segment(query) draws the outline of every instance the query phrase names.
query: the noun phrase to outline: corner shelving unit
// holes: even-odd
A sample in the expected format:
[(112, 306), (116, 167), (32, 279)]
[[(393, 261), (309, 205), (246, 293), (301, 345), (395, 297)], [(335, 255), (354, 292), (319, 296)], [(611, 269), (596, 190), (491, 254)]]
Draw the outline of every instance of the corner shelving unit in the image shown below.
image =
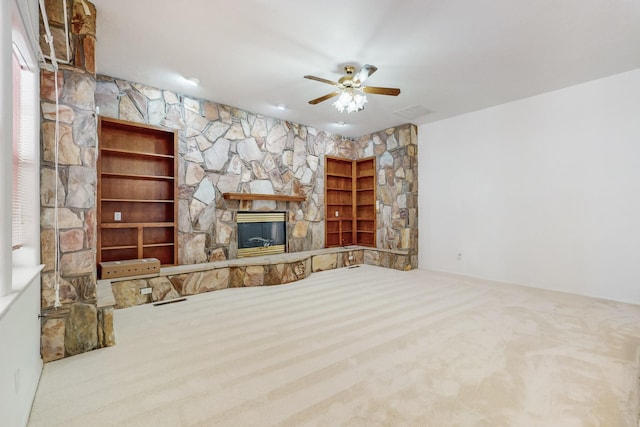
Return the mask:
[(354, 160), (325, 156), (325, 247), (331, 247), (352, 245), (375, 246), (376, 215), (375, 206), (376, 195), (375, 186), (375, 158)]
[(164, 265), (174, 265), (178, 263), (177, 250), (177, 159), (176, 155), (178, 139), (177, 132), (153, 126), (100, 117), (99, 122), (98, 193), (98, 212), (97, 262), (116, 261), (129, 259), (156, 258)]
[(376, 247), (376, 189), (375, 158), (367, 158), (355, 162), (355, 185), (356, 189), (355, 198), (355, 218), (356, 240), (358, 245)]

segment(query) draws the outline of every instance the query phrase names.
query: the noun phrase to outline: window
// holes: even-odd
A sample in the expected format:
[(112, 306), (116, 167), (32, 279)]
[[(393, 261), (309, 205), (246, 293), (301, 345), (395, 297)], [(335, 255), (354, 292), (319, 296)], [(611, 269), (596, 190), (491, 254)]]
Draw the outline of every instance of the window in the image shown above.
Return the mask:
[(38, 146), (37, 120), (36, 118), (37, 106), (35, 86), (36, 79), (19, 47), (14, 42), (13, 46), (12, 87), (13, 110), (12, 133), (13, 144), (12, 161), (12, 247), (14, 251), (37, 242), (37, 236), (34, 240), (32, 228), (40, 219), (33, 215), (38, 209), (39, 200), (33, 196), (39, 193), (38, 170), (36, 151)]
[(31, 1), (2, 2), (0, 18), (0, 28), (10, 27), (11, 31), (0, 31), (0, 55), (4, 61), (0, 75), (0, 115), (2, 122), (0, 129), (0, 202), (4, 208), (0, 210), (0, 298), (0, 316), (2, 312), (2, 299), (32, 283), (33, 271), (40, 269), (39, 190), (39, 70), (36, 59), (37, 45), (37, 19), (30, 19), (37, 16), (37, 2)]
[(12, 56), (12, 80), (13, 84), (12, 91), (13, 116), (12, 127), (13, 152), (12, 163), (12, 250), (18, 249), (24, 245), (23, 216), (23, 202), (20, 196), (25, 192), (24, 183), (25, 179), (24, 168), (25, 159), (24, 152), (26, 150), (20, 148), (25, 145), (20, 143), (20, 81), (21, 67), (15, 51)]

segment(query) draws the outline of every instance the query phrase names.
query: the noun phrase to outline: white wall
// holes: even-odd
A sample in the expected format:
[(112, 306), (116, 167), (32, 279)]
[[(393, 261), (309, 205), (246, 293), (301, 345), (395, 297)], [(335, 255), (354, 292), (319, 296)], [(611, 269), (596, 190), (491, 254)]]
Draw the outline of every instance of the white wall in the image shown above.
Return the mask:
[[(40, 307), (39, 225), (37, 221), (29, 228), (27, 244), (20, 251), (11, 251), (11, 210), (12, 150), (12, 60), (13, 42), (26, 55), (25, 60), (30, 70), (29, 77), (35, 88), (39, 88), (35, 48), (37, 44), (38, 20), (38, 0), (2, 0), (0, 4), (0, 135), (2, 142), (0, 146), (0, 236), (0, 426), (21, 426), (26, 425), (42, 368), (42, 361), (40, 357), (40, 321), (38, 317)], [(34, 135), (32, 142), (37, 154), (39, 127), (36, 122), (31, 129)], [(35, 185), (32, 198), (38, 199), (38, 168), (34, 168), (33, 181)], [(34, 91), (32, 101), (34, 114), (39, 117), (38, 91)], [(33, 209), (34, 218), (39, 218), (39, 202)], [(36, 154), (34, 162), (38, 165), (38, 158)]]
[(636, 303), (640, 303), (640, 69), (421, 126), (419, 130), (419, 151), (420, 267), (521, 284)]
[[(0, 426), (24, 426), (27, 422), (39, 380), (42, 367), (42, 360), (40, 356), (40, 321), (38, 317), (40, 310), (40, 279), (39, 268), (32, 268), (23, 270), (24, 275), (29, 274), (32, 279), (24, 289), (11, 295), (0, 298)], [(2, 305), (8, 298), (12, 299), (7, 307)]]

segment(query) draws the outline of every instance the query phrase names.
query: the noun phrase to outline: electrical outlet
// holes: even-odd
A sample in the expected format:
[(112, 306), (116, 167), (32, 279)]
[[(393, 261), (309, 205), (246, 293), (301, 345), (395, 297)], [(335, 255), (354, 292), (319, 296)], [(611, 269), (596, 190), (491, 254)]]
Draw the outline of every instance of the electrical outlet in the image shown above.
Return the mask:
[(144, 287), (146, 288), (141, 288), (140, 291), (141, 295), (147, 295), (152, 293), (152, 287)]
[(335, 217), (338, 217), (339, 215), (339, 211), (336, 210), (335, 213)]
[(122, 217), (121, 212), (114, 212), (114, 221), (121, 221), (122, 219)]

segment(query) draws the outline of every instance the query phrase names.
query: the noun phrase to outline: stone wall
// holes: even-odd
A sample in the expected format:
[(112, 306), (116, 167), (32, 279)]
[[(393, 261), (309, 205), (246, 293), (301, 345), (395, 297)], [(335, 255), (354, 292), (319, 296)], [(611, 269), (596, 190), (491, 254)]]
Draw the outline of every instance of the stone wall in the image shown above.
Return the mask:
[[(96, 236), (96, 142), (95, 91), (95, 8), (88, 3), (92, 15), (86, 15), (82, 3), (68, 1), (70, 26), (71, 64), (61, 64), (57, 76), (58, 93), (56, 98), (56, 77), (54, 72), (43, 70), (41, 74), (41, 182), (40, 189), (41, 211), (41, 255), (44, 266), (41, 285), (42, 327), (42, 355), (45, 362), (80, 353), (109, 344), (109, 340), (99, 340), (99, 334), (104, 334), (105, 321), (98, 322), (99, 311), (96, 306), (96, 279), (95, 258)], [(63, 2), (46, 1), (51, 28), (57, 41), (56, 50), (58, 58), (65, 59), (66, 53), (60, 41), (64, 41)], [(58, 141), (58, 172), (55, 165), (56, 155), (56, 114), (59, 120)], [(56, 277), (59, 282), (60, 307), (54, 307)], [(57, 202), (59, 234), (55, 233), (55, 208)], [(54, 272), (57, 245), (58, 275)], [(101, 317), (109, 319), (109, 313), (100, 313)], [(48, 47), (43, 47), (43, 52), (48, 52)], [(112, 327), (107, 320), (107, 329)]]
[[(99, 75), (96, 90), (96, 101), (101, 115), (139, 123), (152, 124), (178, 130), (179, 140), (179, 219), (179, 264), (190, 264), (235, 258), (237, 254), (235, 215), (238, 210), (278, 210), (288, 212), (288, 242), (290, 250), (296, 251), (320, 248), (324, 246), (323, 203), (324, 155), (328, 147), (337, 147), (341, 141), (339, 137), (304, 126), (250, 113), (231, 107), (140, 84)], [(224, 200), (221, 195), (226, 192), (240, 192), (307, 196), (303, 203), (266, 201), (241, 202)]]
[(377, 216), (377, 242), (376, 247), (382, 249), (394, 249), (408, 250), (411, 268), (417, 268), (418, 236), (418, 175), (417, 152), (417, 127), (413, 125), (405, 125), (395, 128), (391, 128), (369, 135), (361, 137), (357, 143), (358, 149), (354, 158), (368, 157), (374, 155), (376, 159), (377, 171), (377, 186), (376, 193), (379, 209)]
[[(134, 122), (156, 125), (179, 130), (179, 264), (190, 264), (237, 258), (237, 245), (235, 219), (238, 210), (278, 210), (288, 212), (288, 246), (290, 253), (324, 248), (324, 155), (331, 155), (355, 159), (376, 155), (378, 167), (378, 194), (380, 210), (378, 217), (378, 247), (393, 249), (417, 249), (417, 200), (416, 127), (410, 124), (353, 140), (306, 126), (259, 115), (209, 101), (107, 76), (98, 76), (96, 87), (96, 102), (101, 115)], [(221, 196), (226, 192), (239, 192), (306, 196), (306, 202), (244, 201), (228, 201)]]

